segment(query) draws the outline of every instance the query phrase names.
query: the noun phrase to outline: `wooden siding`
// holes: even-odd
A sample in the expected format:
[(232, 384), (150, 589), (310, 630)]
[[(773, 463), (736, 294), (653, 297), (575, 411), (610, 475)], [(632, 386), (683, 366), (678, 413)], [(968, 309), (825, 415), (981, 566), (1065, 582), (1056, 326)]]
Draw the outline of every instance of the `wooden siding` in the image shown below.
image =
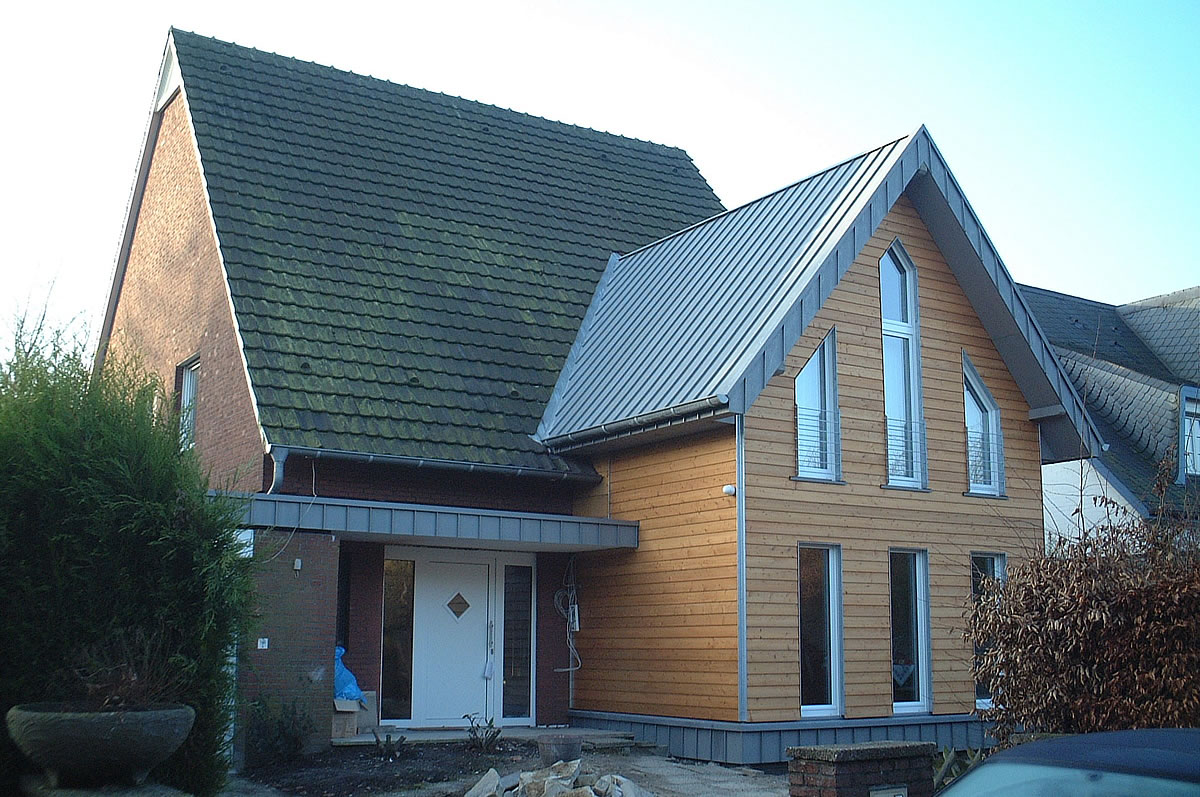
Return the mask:
[(722, 486), (736, 483), (735, 429), (730, 428), (607, 455), (593, 461), (604, 482), (576, 501), (575, 513), (640, 521), (638, 550), (580, 555), (576, 566), (582, 628), (575, 639), (583, 664), (574, 679), (573, 708), (719, 720), (738, 720), (736, 500), (722, 493)]
[[(840, 545), (842, 551), (845, 717), (880, 717), (892, 714), (888, 547), (926, 549), (929, 559), (934, 714), (966, 712), (974, 707), (970, 646), (962, 639), (963, 613), (970, 595), (970, 552), (1005, 552), (1011, 561), (1042, 545), (1042, 512), (1038, 429), (1028, 418), (1028, 406), (912, 204), (903, 196), (859, 255), (787, 359), (784, 374), (774, 377), (748, 413), (746, 424), (748, 707), (750, 721), (786, 721), (800, 718), (796, 546), (799, 541)], [(897, 236), (917, 266), (924, 412), (928, 436), (929, 492), (885, 490), (886, 478), (878, 259)], [(835, 327), (844, 485), (795, 481), (795, 433), (793, 379), (831, 327)], [(963, 496), (967, 486), (961, 354), (965, 350), (1000, 407), (1007, 474), (1005, 500)]]

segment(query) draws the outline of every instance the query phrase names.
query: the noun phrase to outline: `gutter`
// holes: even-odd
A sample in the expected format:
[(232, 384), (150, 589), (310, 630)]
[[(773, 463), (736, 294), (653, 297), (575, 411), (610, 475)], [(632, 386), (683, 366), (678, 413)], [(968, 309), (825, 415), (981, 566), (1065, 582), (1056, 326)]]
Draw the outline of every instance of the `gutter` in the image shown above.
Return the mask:
[(728, 406), (729, 398), (727, 394), (716, 394), (712, 396), (687, 402), (670, 407), (552, 437), (539, 441), (552, 451), (557, 449), (576, 448), (584, 444), (629, 434), (646, 427), (673, 421)]
[(598, 473), (561, 472), (515, 466), (475, 463), (431, 458), (378, 454), (321, 448), (284, 446), (268, 443), (267, 451), (274, 463), (273, 479), (267, 494), (277, 493), (282, 487), (285, 460), (291, 455), (320, 459), (355, 462), (367, 464), (378, 463), (462, 473), (473, 473), (545, 479), (551, 481), (593, 485), (602, 481)]

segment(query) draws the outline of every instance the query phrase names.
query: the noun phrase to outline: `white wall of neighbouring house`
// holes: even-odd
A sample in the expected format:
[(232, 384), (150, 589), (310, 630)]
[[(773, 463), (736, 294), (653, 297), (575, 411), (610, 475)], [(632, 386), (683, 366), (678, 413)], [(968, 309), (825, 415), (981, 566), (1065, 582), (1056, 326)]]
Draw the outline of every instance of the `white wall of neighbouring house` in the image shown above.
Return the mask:
[[(1046, 542), (1048, 549), (1059, 537), (1078, 538), (1081, 532), (1108, 523), (1120, 522), (1123, 513), (1137, 514), (1136, 510), (1122, 495), (1120, 490), (1104, 476), (1090, 459), (1042, 465), (1044, 523)], [(1097, 499), (1109, 499), (1116, 504), (1109, 504)]]

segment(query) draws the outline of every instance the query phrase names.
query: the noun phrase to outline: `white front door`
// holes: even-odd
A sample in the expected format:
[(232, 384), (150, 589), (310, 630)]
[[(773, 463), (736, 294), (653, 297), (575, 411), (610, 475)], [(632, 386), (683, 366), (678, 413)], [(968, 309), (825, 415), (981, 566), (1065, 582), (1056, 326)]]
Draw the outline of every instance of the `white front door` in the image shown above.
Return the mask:
[(492, 660), (490, 591), (492, 565), (485, 563), (466, 563), (431, 559), (417, 566), (415, 575), (414, 636), (413, 721), (434, 726), (463, 725), (465, 714), (487, 715), (490, 681), (495, 677), (495, 664)]
[(477, 714), (485, 723), (490, 717), (499, 725), (527, 725), (532, 723), (534, 596), (534, 554), (390, 546), (386, 547), (382, 679), (380, 699), (381, 721), (408, 727), (466, 727), (464, 715)]

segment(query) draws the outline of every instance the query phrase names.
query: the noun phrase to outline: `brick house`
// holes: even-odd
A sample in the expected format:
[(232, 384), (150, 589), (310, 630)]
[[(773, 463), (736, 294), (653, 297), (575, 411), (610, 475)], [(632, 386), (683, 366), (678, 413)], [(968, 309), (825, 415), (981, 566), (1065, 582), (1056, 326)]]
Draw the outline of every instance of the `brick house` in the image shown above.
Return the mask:
[(128, 347), (179, 390), (186, 436), (220, 484), (245, 493), (259, 573), (260, 629), (239, 654), (240, 690), (298, 701), (322, 729), (330, 724), (334, 644), (364, 688), (380, 692), (380, 722), (403, 727), (458, 727), (473, 712), (507, 725), (576, 724), (627, 729), (689, 757), (743, 763), (782, 760), (785, 746), (827, 740), (920, 737), (958, 746), (979, 738), (970, 650), (961, 639), (961, 613), (979, 569), (995, 572), (1042, 540), (1040, 466), (1100, 449), (1099, 433), (924, 128), (742, 207), (726, 211), (683, 151), (532, 117), (172, 30), (97, 354)]

